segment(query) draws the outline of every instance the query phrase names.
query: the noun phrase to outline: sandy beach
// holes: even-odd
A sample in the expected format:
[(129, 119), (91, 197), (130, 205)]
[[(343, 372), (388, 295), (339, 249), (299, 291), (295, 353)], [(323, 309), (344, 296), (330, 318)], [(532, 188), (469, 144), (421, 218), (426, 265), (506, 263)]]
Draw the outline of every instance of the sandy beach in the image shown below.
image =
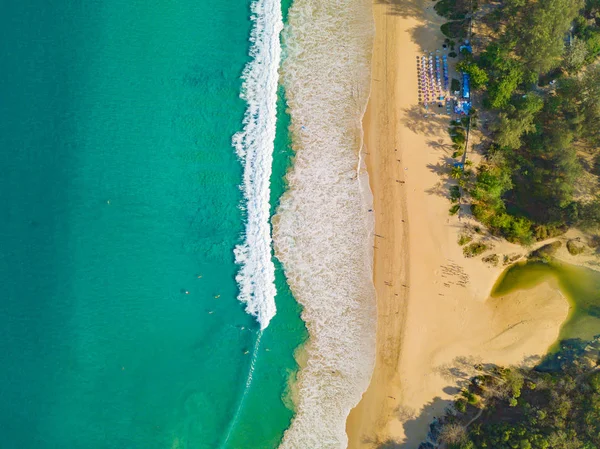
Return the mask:
[[(483, 263), (480, 258), (466, 259), (457, 243), (459, 236), (475, 226), (465, 214), (449, 216), (448, 184), (443, 174), (451, 160), (452, 151), (447, 131), (449, 118), (442, 115), (425, 118), (418, 103), (416, 58), (425, 52), (442, 50), (443, 39), (439, 27), (442, 21), (433, 10), (433, 3), (425, 0), (398, 0), (374, 3), (376, 33), (373, 50), (371, 92), (363, 123), (365, 136), (363, 149), (373, 194), (375, 219), (374, 274), (378, 311), (376, 364), (369, 388), (346, 422), (350, 448), (416, 448), (425, 437), (430, 419), (440, 415), (464, 380), (470, 378), (473, 365), (478, 361), (505, 364), (532, 362), (550, 346), (558, 335), (560, 324), (567, 317), (568, 305), (555, 284), (546, 283), (534, 289), (513, 293), (507, 298), (488, 299), (492, 286), (504, 268)], [(525, 254), (524, 248), (500, 240), (474, 235), (494, 248), (485, 254)]]

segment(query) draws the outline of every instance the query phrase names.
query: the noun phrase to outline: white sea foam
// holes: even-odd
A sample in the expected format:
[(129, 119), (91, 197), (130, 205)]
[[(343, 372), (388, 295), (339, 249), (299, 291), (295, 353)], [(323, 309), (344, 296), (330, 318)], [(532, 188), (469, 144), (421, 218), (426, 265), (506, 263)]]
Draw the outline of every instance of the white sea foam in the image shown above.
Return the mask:
[(283, 28), (280, 0), (255, 0), (251, 6), (253, 26), (250, 39), (251, 43), (250, 54), (252, 59), (246, 66), (242, 76), (243, 80), (241, 97), (247, 102), (242, 131), (233, 136), (233, 145), (244, 164), (243, 183), (242, 188), (244, 193), (245, 203), (244, 207), (247, 213), (244, 242), (236, 247), (234, 251), (236, 261), (241, 267), (236, 279), (239, 285), (238, 299), (246, 304), (246, 311), (257, 317), (261, 330), (266, 328), (276, 312), (275, 299), (276, 294), (274, 268), (271, 255), (270, 204), (270, 185), (276, 124), (276, 108), (278, 81), (278, 73), (281, 57), (280, 33)]
[(359, 157), (362, 141), (361, 122), (368, 96), (373, 27), (370, 0), (296, 0), (289, 12), (289, 27), (283, 32), (286, 54), (283, 65), (283, 75), (291, 115), (296, 156), (292, 170), (288, 175), (289, 189), (282, 199), (274, 224), (274, 238), (276, 254), (283, 264), (295, 297), (303, 306), (303, 317), (311, 336), (306, 346), (308, 362), (299, 372), (297, 387), (297, 413), (281, 444), (281, 449), (336, 449), (346, 447), (345, 421), (350, 411), (358, 402), (370, 379), (375, 358), (376, 304), (372, 281), (373, 221), (367, 175)]

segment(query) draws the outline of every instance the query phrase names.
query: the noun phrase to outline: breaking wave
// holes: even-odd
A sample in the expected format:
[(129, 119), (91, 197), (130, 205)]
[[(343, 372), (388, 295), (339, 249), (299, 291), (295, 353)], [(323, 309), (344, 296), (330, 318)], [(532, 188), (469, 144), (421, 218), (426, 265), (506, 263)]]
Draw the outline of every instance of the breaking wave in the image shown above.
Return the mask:
[(236, 278), (239, 288), (238, 299), (246, 304), (246, 311), (256, 317), (261, 329), (265, 329), (276, 312), (275, 299), (275, 272), (271, 251), (272, 240), (269, 220), (270, 216), (270, 178), (272, 170), (273, 153), (276, 128), (276, 109), (278, 78), (278, 71), (281, 59), (280, 33), (283, 28), (280, 0), (257, 0), (251, 4), (253, 27), (250, 38), (251, 45), (250, 52), (251, 60), (244, 69), (241, 97), (248, 103), (243, 122), (243, 130), (233, 136), (232, 143), (244, 166), (242, 188), (244, 196), (247, 219), (245, 230), (244, 241), (234, 249), (235, 260), (241, 267)]
[(347, 416), (368, 386), (375, 359), (376, 303), (372, 281), (373, 233), (372, 201), (366, 171), (360, 160), (362, 137), (361, 122), (368, 98), (371, 48), (374, 29), (370, 0), (333, 0), (329, 2), (317, 2), (313, 0), (296, 0), (289, 11), (289, 26), (284, 33), (286, 55), (283, 65), (283, 76), (292, 123), (293, 142), (296, 153), (293, 168), (287, 176), (289, 189), (283, 197), (273, 224), (276, 256), (281, 260), (294, 295), (303, 307), (302, 317), (308, 328), (310, 337), (306, 347), (308, 362), (298, 373), (296, 415), (281, 444), (282, 449), (345, 448), (347, 443), (345, 425)]

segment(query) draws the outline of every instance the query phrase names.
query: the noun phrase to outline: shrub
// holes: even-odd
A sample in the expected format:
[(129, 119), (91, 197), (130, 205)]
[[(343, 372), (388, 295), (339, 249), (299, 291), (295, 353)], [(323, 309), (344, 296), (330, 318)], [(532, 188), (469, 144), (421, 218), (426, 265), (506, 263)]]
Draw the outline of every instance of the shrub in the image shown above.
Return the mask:
[(453, 203), (458, 201), (460, 198), (460, 190), (458, 186), (451, 186), (450, 189), (450, 198)]
[(449, 211), (450, 215), (454, 215), (457, 214), (460, 208), (460, 205), (458, 204), (456, 204), (452, 206)]
[(482, 260), (483, 262), (488, 263), (494, 266), (497, 266), (499, 262), (499, 256), (496, 254), (492, 254), (490, 255), (482, 258)]
[(445, 23), (441, 26), (441, 30), (443, 34), (451, 38), (455, 38), (461, 40), (465, 39), (467, 36), (469, 20), (456, 20)]
[(457, 411), (461, 413), (465, 413), (467, 404), (465, 400), (463, 399), (459, 399), (454, 402), (454, 406)]
[(450, 52), (448, 56), (452, 58), (456, 58), (457, 57), (457, 53), (453, 51), (451, 52)]
[(481, 254), (487, 250), (489, 248), (483, 243), (479, 242), (475, 242), (463, 248), (463, 253), (465, 257), (470, 258), (477, 256)]
[(575, 240), (569, 240), (566, 245), (568, 252), (572, 255), (578, 255), (584, 252), (585, 248), (582, 244)]
[(472, 237), (466, 234), (461, 234), (459, 238), (458, 243), (461, 247), (462, 246), (472, 241)]

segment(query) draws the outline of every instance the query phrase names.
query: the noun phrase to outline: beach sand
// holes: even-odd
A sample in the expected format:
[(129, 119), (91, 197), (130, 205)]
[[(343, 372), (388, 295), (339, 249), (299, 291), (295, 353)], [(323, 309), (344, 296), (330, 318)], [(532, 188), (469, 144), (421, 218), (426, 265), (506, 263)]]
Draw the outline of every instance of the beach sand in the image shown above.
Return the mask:
[[(555, 285), (546, 283), (533, 289), (514, 293), (505, 298), (488, 299), (489, 292), (504, 267), (485, 264), (480, 258), (466, 259), (456, 241), (468, 225), (475, 226), (466, 215), (450, 217), (447, 178), (439, 174), (447, 169), (452, 152), (447, 131), (450, 118), (439, 116), (425, 118), (418, 104), (416, 57), (426, 51), (441, 50), (443, 41), (439, 28), (442, 21), (433, 10), (433, 2), (426, 0), (398, 0), (390, 2), (374, 2), (374, 12), (376, 29), (372, 65), (371, 95), (363, 123), (365, 136), (363, 149), (373, 194), (375, 221), (374, 279), (378, 309), (376, 365), (369, 388), (346, 422), (350, 448), (416, 448), (425, 437), (430, 419), (441, 414), (461, 384), (472, 375), (472, 366), (478, 362), (505, 364), (532, 362), (553, 343), (568, 312), (568, 304)], [(494, 249), (485, 254), (525, 254), (524, 248), (483, 236)]]

